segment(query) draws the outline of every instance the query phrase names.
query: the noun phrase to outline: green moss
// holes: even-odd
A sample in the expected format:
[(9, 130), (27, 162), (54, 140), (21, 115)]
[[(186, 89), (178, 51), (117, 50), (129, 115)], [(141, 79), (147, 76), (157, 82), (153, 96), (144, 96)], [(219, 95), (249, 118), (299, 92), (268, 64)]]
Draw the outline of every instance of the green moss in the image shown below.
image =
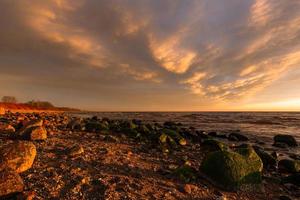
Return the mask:
[(259, 184), (261, 181), (261, 173), (263, 165), (261, 160), (252, 148), (248, 148), (246, 149), (239, 149), (238, 152), (228, 151), (225, 150), (212, 152), (208, 154), (202, 163), (201, 167), (201, 171), (210, 179), (215, 183), (223, 188), (227, 190), (236, 190), (240, 188), (244, 184)]

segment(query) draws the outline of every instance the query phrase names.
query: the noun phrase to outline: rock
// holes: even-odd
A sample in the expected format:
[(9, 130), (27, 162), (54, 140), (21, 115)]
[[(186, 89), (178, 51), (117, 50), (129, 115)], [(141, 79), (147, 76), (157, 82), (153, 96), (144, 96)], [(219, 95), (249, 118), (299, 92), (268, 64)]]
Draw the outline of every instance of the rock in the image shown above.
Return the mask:
[(228, 139), (231, 141), (248, 141), (249, 140), (248, 137), (245, 136), (239, 133), (232, 133), (228, 135)]
[(261, 159), (263, 161), (264, 169), (271, 169), (269, 168), (275, 169), (277, 164), (277, 160), (273, 156), (266, 152), (261, 148), (257, 146), (253, 146), (254, 149), (257, 154)]
[(217, 185), (221, 187), (226, 190), (234, 191), (239, 189), (245, 185), (249, 186), (253, 186), (261, 183), (261, 173), (263, 168), (263, 164), (260, 158), (256, 153), (253, 148), (249, 147), (247, 148), (240, 148), (235, 151), (225, 150), (221, 151), (217, 151), (207, 154), (200, 167), (200, 171), (210, 180)]
[(5, 110), (3, 107), (0, 107), (0, 115), (4, 115), (6, 111)]
[(185, 184), (183, 189), (187, 194), (191, 194), (192, 192), (192, 186), (189, 184)]
[(82, 146), (80, 145), (76, 145), (78, 144), (75, 145), (69, 149), (68, 150), (68, 154), (73, 157), (81, 154), (84, 153), (84, 150)]
[(73, 130), (82, 130), (82, 128), (83, 128), (81, 123), (81, 119), (77, 119), (77, 118), (72, 120), (67, 124), (67, 128)]
[(300, 161), (296, 160), (283, 159), (278, 162), (278, 167), (280, 171), (290, 173), (295, 173), (300, 172)]
[(29, 136), (30, 140), (43, 140), (47, 139), (47, 130), (43, 127), (34, 127), (29, 131), (29, 135), (25, 137), (27, 137), (28, 138)]
[(106, 123), (98, 122), (91, 121), (91, 122), (86, 123), (85, 128), (86, 131), (91, 132), (96, 132), (105, 131), (109, 130), (109, 128)]
[(1, 199), (6, 197), (23, 191), (24, 185), (23, 181), (19, 174), (13, 170), (8, 168), (4, 168), (0, 173), (0, 197)]
[(286, 143), (276, 142), (272, 145), (279, 148), (283, 148), (284, 149), (289, 147)]
[(300, 187), (300, 173), (295, 173), (291, 175), (283, 178), (282, 181), (284, 183), (290, 183), (296, 185)]
[(211, 139), (206, 139), (208, 140), (204, 140), (201, 144), (201, 150), (206, 151), (204, 152), (208, 152), (221, 151), (226, 150), (228, 149), (227, 145), (219, 141)]
[(9, 124), (5, 123), (1, 123), (0, 121), (0, 132), (5, 133), (14, 133), (15, 132), (15, 128)]
[(35, 145), (31, 142), (25, 141), (19, 141), (17, 142), (11, 143), (2, 147), (0, 150), (0, 169), (3, 169), (4, 167), (8, 167), (14, 170), (18, 173), (24, 172), (25, 171), (29, 169), (32, 165), (36, 155), (36, 149)]
[(296, 139), (294, 137), (290, 135), (279, 134), (279, 135), (274, 136), (274, 143), (284, 143), (291, 147), (295, 147), (298, 146)]

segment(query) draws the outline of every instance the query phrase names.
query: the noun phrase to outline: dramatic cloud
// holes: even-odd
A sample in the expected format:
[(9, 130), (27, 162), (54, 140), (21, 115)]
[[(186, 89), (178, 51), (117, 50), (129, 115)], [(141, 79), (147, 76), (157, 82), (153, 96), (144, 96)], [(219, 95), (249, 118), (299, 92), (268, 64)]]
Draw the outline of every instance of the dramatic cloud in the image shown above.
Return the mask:
[[(296, 0), (285, 1), (271, 0), (230, 0), (226, 1), (220, 0), (84, 0), (73, 1), (69, 0), (30, 0), (26, 1), (12, 0), (1, 0), (0, 5), (0, 83), (1, 95), (14, 95), (23, 100), (34, 98), (48, 99), (59, 105), (71, 104), (78, 107), (92, 109), (125, 110), (167, 110), (220, 109), (234, 100), (234, 105), (239, 106), (251, 99), (254, 105), (262, 105), (254, 100), (264, 102), (268, 99), (261, 99), (262, 93), (271, 93), (276, 90), (272, 87), (278, 80), (285, 79), (287, 83), (290, 76), (285, 76), (300, 68), (300, 1)], [(292, 80), (290, 88), (299, 87)], [(276, 98), (281, 95), (276, 91)]]

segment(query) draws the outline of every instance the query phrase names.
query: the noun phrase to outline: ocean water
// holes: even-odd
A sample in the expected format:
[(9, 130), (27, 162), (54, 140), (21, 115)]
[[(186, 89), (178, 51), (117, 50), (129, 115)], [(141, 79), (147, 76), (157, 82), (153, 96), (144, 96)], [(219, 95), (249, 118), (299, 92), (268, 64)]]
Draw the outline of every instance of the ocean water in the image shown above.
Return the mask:
[[(258, 140), (263, 141), (269, 144), (273, 144), (273, 136), (277, 134), (288, 134), (293, 135), (300, 143), (300, 112), (91, 112), (89, 113), (81, 113), (75, 114), (84, 117), (89, 117), (94, 116), (103, 117), (107, 117), (111, 119), (140, 119), (146, 122), (152, 123), (155, 122), (162, 123), (166, 121), (171, 121), (180, 122), (188, 127), (192, 126), (199, 130), (202, 130), (207, 132), (212, 131), (216, 131), (220, 133), (229, 133), (233, 131), (240, 130), (240, 132), (246, 135), (253, 141)], [(291, 151), (298, 153), (300, 152), (299, 147)]]

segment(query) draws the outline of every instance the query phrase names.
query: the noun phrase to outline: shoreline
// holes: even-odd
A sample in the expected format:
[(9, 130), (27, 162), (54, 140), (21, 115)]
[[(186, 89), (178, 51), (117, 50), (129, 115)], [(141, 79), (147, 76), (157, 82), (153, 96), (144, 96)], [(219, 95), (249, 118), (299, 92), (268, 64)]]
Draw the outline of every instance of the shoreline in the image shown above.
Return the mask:
[[(10, 137), (18, 132), (18, 125), (21, 121), (25, 125), (30, 121), (40, 119), (47, 131), (47, 138), (40, 141), (32, 141), (37, 150), (37, 155), (30, 169), (20, 174), (25, 183), (25, 191), (22, 196), (33, 192), (36, 199), (58, 198), (63, 199), (121, 199), (125, 197), (132, 199), (243, 199), (247, 200), (254, 199), (278, 199), (281, 195), (292, 196), (299, 194), (296, 190), (291, 193), (291, 189), (281, 183), (273, 182), (282, 176), (278, 171), (263, 171), (262, 190), (257, 192), (239, 190), (235, 192), (228, 192), (213, 184), (201, 175), (199, 168), (206, 154), (202, 148), (203, 144), (188, 136), (185, 142), (175, 148), (168, 146), (170, 153), (164, 153), (161, 144), (155, 139), (151, 139), (147, 137), (132, 135), (133, 132), (124, 130), (118, 131), (113, 128), (107, 129), (101, 125), (111, 125), (115, 122), (109, 119), (91, 118), (82, 119), (70, 116), (66, 113), (58, 112), (42, 112), (37, 114), (27, 113), (8, 113), (0, 118), (7, 123), (16, 128), (16, 132), (6, 133), (2, 132), (0, 136), (0, 147), (22, 140)], [(184, 175), (177, 170), (187, 165), (192, 172)], [(205, 135), (217, 140), (220, 135), (211, 133)], [(144, 123), (139, 121), (133, 121), (137, 124)], [(161, 124), (157, 127), (169, 126)], [(123, 120), (127, 123), (132, 122)], [(103, 128), (98, 129), (99, 125)]]

